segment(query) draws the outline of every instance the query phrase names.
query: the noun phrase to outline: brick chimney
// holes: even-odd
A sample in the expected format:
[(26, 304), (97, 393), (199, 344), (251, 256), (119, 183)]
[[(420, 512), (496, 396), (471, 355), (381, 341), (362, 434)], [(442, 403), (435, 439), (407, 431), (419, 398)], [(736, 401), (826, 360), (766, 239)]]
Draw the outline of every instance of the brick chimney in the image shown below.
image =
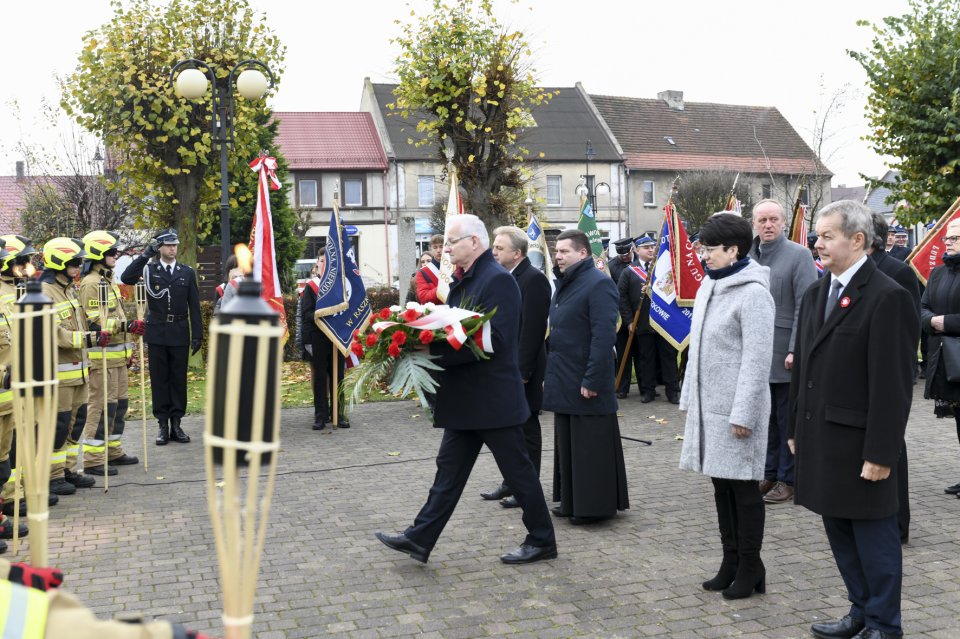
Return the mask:
[(679, 111), (683, 111), (684, 109), (683, 91), (668, 90), (657, 93), (657, 98), (663, 100), (670, 109)]
[(22, 182), (25, 178), (25, 161), (16, 161), (16, 182)]

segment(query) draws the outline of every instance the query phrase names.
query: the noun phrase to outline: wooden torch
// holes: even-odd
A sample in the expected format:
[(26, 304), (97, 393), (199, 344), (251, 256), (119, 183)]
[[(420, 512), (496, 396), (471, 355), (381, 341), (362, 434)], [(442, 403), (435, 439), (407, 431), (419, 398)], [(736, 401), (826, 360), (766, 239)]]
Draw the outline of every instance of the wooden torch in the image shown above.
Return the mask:
[[(262, 299), (260, 282), (250, 279), (240, 283), (235, 297), (221, 309), (210, 327), (207, 377), (206, 422), (204, 436), (209, 508), (219, 563), (224, 605), (225, 639), (249, 639), (251, 635), (256, 584), (274, 486), (279, 445), (281, 344), (282, 331), (277, 313)], [(250, 271), (249, 249), (238, 250), (238, 262), (245, 273)]]
[(11, 385), (14, 395), (13, 407), (17, 433), (18, 465), (22, 467), (30, 530), (30, 563), (36, 567), (46, 567), (48, 563), (48, 513), (49, 476), (58, 404), (57, 353), (54, 306), (52, 300), (42, 293), (40, 281), (31, 280), (26, 283), (24, 295), (15, 304), (15, 311), (12, 316), (12, 368)]
[[(144, 354), (144, 336), (142, 333), (138, 338), (139, 354), (140, 394), (141, 404), (142, 429), (144, 462), (144, 471), (147, 472), (149, 468), (147, 438), (147, 413), (145, 387), (145, 370), (146, 364)], [(135, 286), (135, 298), (137, 319), (141, 321), (145, 319), (147, 308), (146, 285), (141, 279)]]

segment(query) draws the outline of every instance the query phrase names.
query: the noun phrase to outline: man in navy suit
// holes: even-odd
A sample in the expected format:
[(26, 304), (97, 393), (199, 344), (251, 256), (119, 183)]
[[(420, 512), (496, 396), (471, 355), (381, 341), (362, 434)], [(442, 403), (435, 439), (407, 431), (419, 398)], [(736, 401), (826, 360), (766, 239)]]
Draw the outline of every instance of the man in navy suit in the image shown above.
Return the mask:
[(151, 382), (153, 415), (158, 419), (159, 431), (155, 443), (165, 446), (170, 439), (187, 444), (191, 439), (179, 426), (187, 406), (187, 367), (190, 350), (194, 355), (200, 350), (202, 341), (202, 325), (197, 278), (194, 269), (177, 261), (178, 235), (173, 228), (157, 234), (142, 255), (133, 260), (120, 277), (123, 284), (134, 285), (143, 277), (146, 288), (148, 310), (144, 340), (148, 346), (149, 369)]
[(439, 375), (433, 425), (445, 429), (436, 461), (437, 472), (427, 500), (412, 525), (402, 533), (394, 535), (377, 532), (376, 537), (387, 546), (425, 563), (458, 502), (482, 446), (487, 446), (523, 511), (523, 522), (529, 532), (520, 547), (500, 557), (505, 564), (522, 564), (557, 557), (554, 531), (538, 476), (525, 447), (523, 425), (530, 415), (518, 362), (517, 350), (521, 303), (520, 291), (514, 277), (496, 262), (489, 248), (489, 237), (483, 222), (473, 215), (463, 214), (449, 222), (444, 250), (457, 270), (458, 276), (447, 297), (448, 304), (482, 312), (496, 311), (489, 324), (493, 350), (488, 359), (479, 359), (467, 346), (456, 350), (446, 342), (430, 344), (430, 351), (443, 370)]
[(876, 639), (902, 636), (901, 613), (902, 554), (897, 519), (899, 505), (897, 467), (912, 399), (912, 366), (920, 326), (910, 293), (880, 271), (867, 253), (875, 234), (870, 210), (856, 202), (840, 200), (822, 209), (817, 220), (817, 250), (828, 274), (808, 288), (801, 301), (790, 390), (788, 444), (796, 457), (795, 502), (822, 516), (828, 540), (852, 605), (848, 614), (836, 622), (812, 624), (811, 633), (820, 638), (849, 637)]

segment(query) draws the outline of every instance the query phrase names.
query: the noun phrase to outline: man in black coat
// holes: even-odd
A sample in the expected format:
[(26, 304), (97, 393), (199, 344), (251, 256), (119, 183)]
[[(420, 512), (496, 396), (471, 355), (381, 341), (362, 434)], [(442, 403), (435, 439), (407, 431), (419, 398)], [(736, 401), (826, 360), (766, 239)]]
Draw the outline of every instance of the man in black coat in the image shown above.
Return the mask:
[(437, 471), (427, 501), (416, 517), (414, 523), (401, 534), (393, 535), (377, 532), (376, 537), (387, 546), (425, 563), (458, 502), (482, 446), (487, 445), (523, 511), (523, 522), (529, 532), (520, 547), (500, 557), (505, 564), (522, 564), (557, 557), (557, 551), (554, 530), (537, 474), (526, 450), (522, 426), (530, 415), (525, 396), (517, 355), (518, 334), (520, 325), (521, 299), (516, 280), (495, 261), (489, 248), (489, 237), (482, 221), (474, 215), (463, 214), (448, 223), (445, 251), (460, 275), (451, 288), (447, 301), (450, 306), (461, 306), (479, 312), (496, 311), (488, 326), (493, 351), (487, 359), (479, 359), (466, 345), (457, 350), (446, 342), (430, 344), (430, 352), (441, 367), (434, 414), (434, 426), (445, 430), (436, 461)]
[[(884, 249), (884, 242), (888, 229), (888, 223), (882, 214), (873, 211), (872, 216), (875, 234), (870, 255), (879, 270), (895, 281), (911, 295), (917, 312), (917, 322), (920, 322), (920, 291), (918, 278), (912, 269), (905, 263), (888, 255)], [(910, 510), (909, 501), (907, 448), (904, 442), (897, 468), (899, 509), (898, 514), (898, 527), (900, 534), (901, 543), (907, 543), (909, 539)], [(911, 366), (914, 376), (917, 369), (916, 356)]]
[[(641, 396), (641, 403), (651, 403), (655, 398), (657, 362), (658, 356), (662, 354), (666, 360), (666, 370), (671, 365), (676, 369), (676, 351), (665, 342), (667, 349), (659, 348), (658, 335), (651, 326), (649, 319), (650, 298), (646, 293), (647, 276), (653, 263), (657, 241), (647, 235), (642, 235), (635, 240), (638, 265), (631, 265), (622, 272), (617, 283), (619, 294), (619, 308), (622, 327), (626, 327), (633, 341), (628, 352), (628, 364), (624, 366), (620, 385), (617, 389), (617, 398), (624, 398), (628, 395), (631, 379), (631, 362), (634, 367)], [(622, 364), (618, 364), (618, 373)], [(634, 317), (638, 318), (635, 326)]]
[(902, 576), (902, 555), (897, 522), (897, 464), (911, 405), (913, 382), (911, 366), (920, 329), (910, 294), (878, 269), (866, 253), (874, 234), (870, 210), (854, 201), (838, 201), (822, 209), (817, 220), (817, 249), (824, 266), (830, 273), (808, 288), (801, 302), (790, 391), (788, 443), (796, 458), (795, 502), (822, 516), (825, 530), (851, 602), (850, 613), (837, 622), (814, 624), (810, 629), (816, 637), (898, 637), (902, 635), (900, 600)]
[[(134, 259), (120, 277), (124, 284), (135, 285), (142, 277), (145, 283), (148, 309), (144, 339), (148, 346), (149, 370), (151, 382), (153, 414), (159, 421), (159, 431), (155, 443), (163, 446), (171, 439), (184, 444), (191, 440), (179, 426), (187, 405), (187, 367), (189, 354), (199, 352), (202, 342), (202, 323), (197, 278), (194, 269), (176, 260), (179, 239), (175, 229), (169, 229), (156, 235), (142, 255)], [(156, 255), (159, 259), (151, 261)]]
[[(521, 293), (521, 303), (518, 359), (527, 404), (531, 414), (523, 426), (527, 451), (538, 475), (541, 467), (542, 435), (539, 417), (543, 394), (542, 384), (546, 360), (545, 341), (551, 294), (550, 284), (545, 275), (531, 264), (527, 256), (529, 239), (523, 230), (513, 225), (496, 228), (492, 253), (497, 262), (515, 277)], [(491, 500), (501, 499), (501, 506), (509, 508), (520, 506), (508, 485), (502, 482), (494, 490), (480, 494), (484, 499)]]

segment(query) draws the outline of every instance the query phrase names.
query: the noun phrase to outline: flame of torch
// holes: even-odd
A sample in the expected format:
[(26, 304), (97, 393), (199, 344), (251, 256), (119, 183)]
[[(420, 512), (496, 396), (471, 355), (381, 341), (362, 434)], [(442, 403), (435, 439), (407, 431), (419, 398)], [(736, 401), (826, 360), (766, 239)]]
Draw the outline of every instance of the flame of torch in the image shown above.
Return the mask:
[(252, 272), (253, 268), (253, 255), (249, 248), (246, 244), (237, 244), (235, 247), (235, 255), (237, 259), (238, 266), (245, 277), (249, 276)]
[(37, 270), (32, 263), (33, 262), (28, 262), (23, 268), (23, 276), (27, 278), (32, 278)]

